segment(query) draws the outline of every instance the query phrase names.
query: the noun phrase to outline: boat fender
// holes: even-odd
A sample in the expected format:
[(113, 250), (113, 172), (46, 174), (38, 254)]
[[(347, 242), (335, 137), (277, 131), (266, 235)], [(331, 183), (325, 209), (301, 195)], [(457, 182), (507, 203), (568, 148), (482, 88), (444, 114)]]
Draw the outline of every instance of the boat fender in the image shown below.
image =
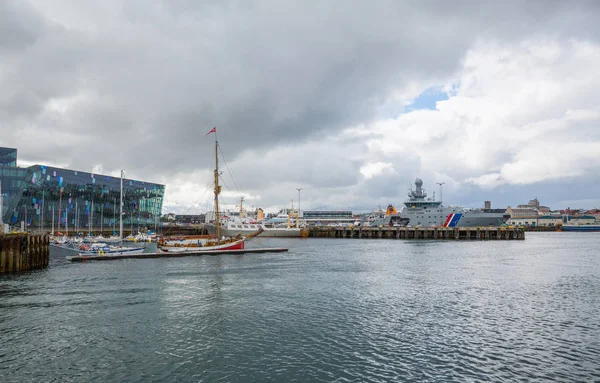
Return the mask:
[(102, 256), (104, 256), (104, 250), (102, 249), (99, 250), (99, 255)]

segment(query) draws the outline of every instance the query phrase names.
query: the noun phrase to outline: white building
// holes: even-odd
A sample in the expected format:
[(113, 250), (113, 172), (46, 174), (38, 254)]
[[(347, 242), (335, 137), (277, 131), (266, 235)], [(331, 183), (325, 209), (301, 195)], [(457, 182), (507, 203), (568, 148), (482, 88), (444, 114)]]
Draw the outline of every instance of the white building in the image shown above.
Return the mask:
[(538, 224), (538, 217), (532, 216), (528, 216), (530, 217), (511, 217), (507, 222), (508, 225), (517, 226), (537, 226)]
[(562, 225), (564, 219), (560, 216), (556, 216), (544, 215), (546, 216), (542, 216), (538, 217), (537, 222), (537, 226), (541, 226), (552, 227), (560, 225)]

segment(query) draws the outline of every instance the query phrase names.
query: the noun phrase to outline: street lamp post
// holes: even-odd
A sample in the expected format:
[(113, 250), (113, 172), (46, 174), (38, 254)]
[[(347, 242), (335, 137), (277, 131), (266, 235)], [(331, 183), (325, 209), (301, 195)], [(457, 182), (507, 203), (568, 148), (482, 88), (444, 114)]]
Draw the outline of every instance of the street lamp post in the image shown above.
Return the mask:
[(299, 222), (301, 209), (300, 200), (301, 193), (302, 188), (298, 188), (296, 189), (298, 192), (299, 197), (298, 200), (298, 212), (296, 221), (296, 225), (297, 227), (299, 226)]
[[(442, 189), (442, 185), (446, 184), (444, 183), (446, 182), (439, 182), (436, 184), (440, 186), (440, 204), (443, 200)], [(444, 225), (443, 224), (443, 216), (440, 216), (440, 226)]]
[(440, 202), (443, 202), (442, 185), (446, 184), (444, 183), (446, 182), (439, 182), (436, 184), (440, 186)]

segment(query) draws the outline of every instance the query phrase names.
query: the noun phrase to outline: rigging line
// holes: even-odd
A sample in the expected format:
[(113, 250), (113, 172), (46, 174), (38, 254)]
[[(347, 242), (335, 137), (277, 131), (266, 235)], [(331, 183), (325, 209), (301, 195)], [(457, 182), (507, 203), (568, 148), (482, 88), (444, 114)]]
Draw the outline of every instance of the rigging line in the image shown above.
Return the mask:
[[(221, 180), (223, 185), (227, 191), (229, 191), (232, 195), (234, 194), (232, 190), (230, 189), (225, 181), (225, 179), (221, 176), (219, 176), (220, 180)], [(230, 198), (234, 198), (234, 201), (237, 205), (238, 200), (233, 197)], [(238, 192), (241, 193), (241, 192), (238, 188)]]
[(186, 210), (184, 214), (190, 211), (201, 199), (205, 198), (206, 194), (210, 191), (210, 186), (212, 183), (212, 181), (205, 186), (205, 190), (203, 194)]
[(231, 189), (230, 189), (225, 181), (225, 179), (221, 176), (219, 176), (220, 180), (222, 181), (222, 185), (225, 186), (226, 190), (227, 188), (227, 191), (231, 192)]
[(223, 152), (222, 148), (218, 147), (220, 148), (219, 152), (221, 156), (232, 179), (239, 193), (242, 193), (240, 188), (236, 182), (232, 172), (231, 171), (225, 158)]
[(223, 186), (225, 186), (225, 189), (227, 189), (227, 191), (232, 192), (230, 188), (228, 186), (223, 177), (219, 176), (220, 180), (221, 179)]
[[(233, 194), (232, 190), (229, 188), (227, 184), (223, 178), (224, 177), (219, 176), (220, 180), (221, 180), (223, 185), (227, 191), (231, 192)], [(230, 197), (233, 198), (234, 198), (234, 204), (233, 202), (234, 209), (238, 206), (238, 202), (240, 202), (234, 197)], [(213, 204), (213, 209), (214, 207), (214, 202)], [(222, 200), (224, 199), (220, 199), (220, 201)]]
[[(205, 192), (183, 213), (183, 215), (187, 214), (201, 199), (205, 198), (206, 194), (210, 191), (210, 186), (212, 183), (212, 181), (210, 181), (205, 187)], [(169, 232), (174, 228), (170, 227), (169, 227), (166, 232), (163, 232), (162, 236), (169, 234)]]

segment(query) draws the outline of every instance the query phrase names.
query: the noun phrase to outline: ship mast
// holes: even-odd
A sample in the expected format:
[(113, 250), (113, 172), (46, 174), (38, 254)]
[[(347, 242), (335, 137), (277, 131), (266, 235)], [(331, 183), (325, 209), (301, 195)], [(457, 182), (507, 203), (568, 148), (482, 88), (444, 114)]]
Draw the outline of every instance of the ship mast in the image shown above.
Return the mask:
[(121, 245), (122, 245), (123, 235), (123, 184), (124, 170), (121, 170), (120, 189), (120, 208), (119, 212), (120, 216), (119, 229), (119, 237)]
[(244, 213), (243, 212), (243, 207), (244, 197), (242, 197), (244, 196), (240, 197), (240, 218), (243, 218)]
[(215, 188), (214, 186), (215, 209), (215, 220), (216, 230), (217, 242), (220, 238), (220, 221), (219, 216), (218, 195), (220, 194), (221, 188), (219, 185), (218, 159), (218, 142), (216, 136), (216, 130), (215, 133), (215, 164), (216, 164), (214, 172), (214, 180)]
[[(2, 183), (0, 180), (0, 224), (3, 225), (3, 219), (2, 221), (3, 211), (3, 202), (1, 189), (2, 185)], [(42, 208), (42, 215), (43, 213), (43, 206)], [(43, 199), (42, 202), (43, 204)]]

